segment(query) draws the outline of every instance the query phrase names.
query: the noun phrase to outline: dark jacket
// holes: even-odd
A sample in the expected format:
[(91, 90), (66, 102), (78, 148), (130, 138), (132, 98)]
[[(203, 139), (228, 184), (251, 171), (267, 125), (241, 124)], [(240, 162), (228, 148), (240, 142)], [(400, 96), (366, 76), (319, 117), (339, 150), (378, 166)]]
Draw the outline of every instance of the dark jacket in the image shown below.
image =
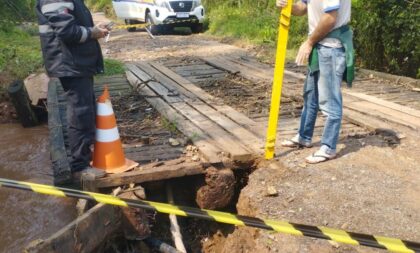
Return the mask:
[(36, 11), (38, 16), (40, 37), (45, 66), (50, 77), (79, 77), (92, 76), (97, 73), (103, 73), (103, 58), (100, 46), (97, 40), (91, 38), (91, 30), (94, 25), (90, 12), (82, 0), (37, 0)]

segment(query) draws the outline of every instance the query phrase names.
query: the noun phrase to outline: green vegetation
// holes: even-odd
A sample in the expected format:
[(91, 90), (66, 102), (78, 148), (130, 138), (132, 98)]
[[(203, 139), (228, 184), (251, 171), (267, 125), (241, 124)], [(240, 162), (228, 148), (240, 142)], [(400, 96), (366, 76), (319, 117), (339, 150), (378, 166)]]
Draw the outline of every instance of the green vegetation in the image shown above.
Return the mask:
[[(269, 45), (274, 46), (277, 39), (278, 23), (278, 16), (279, 12), (275, 5), (275, 0), (266, 1), (262, 4), (258, 1), (242, 1), (239, 6), (238, 2), (228, 1), (216, 1), (206, 0), (206, 8), (208, 6), (209, 32), (216, 35), (225, 35), (246, 40), (259, 45)], [(298, 46), (305, 39), (307, 31), (307, 20), (303, 17), (293, 17), (289, 44), (292, 48)]]
[(396, 0), (359, 0), (353, 2), (353, 23), (355, 34), (355, 44), (357, 49), (359, 62), (361, 66), (380, 71), (411, 76), (420, 78), (420, 1)]
[[(359, 66), (386, 72), (414, 77), (420, 77), (420, 34), (420, 4), (418, 0), (413, 1), (405, 0), (353, 0), (352, 23), (355, 33), (355, 44), (358, 62)], [(277, 39), (277, 30), (279, 10), (275, 6), (275, 0), (204, 0), (208, 15), (209, 23), (209, 32), (216, 35), (225, 36), (242, 39), (254, 44), (260, 45), (267, 48), (269, 53), (274, 52), (275, 43)], [(307, 24), (306, 17), (293, 17), (289, 36), (288, 49), (289, 47), (288, 58), (292, 58), (297, 49), (307, 36)]]
[(21, 79), (38, 70), (42, 65), (42, 61), (39, 38), (36, 34), (37, 30), (37, 26), (24, 25), (19, 23), (34, 21), (35, 15), (33, 8), (35, 4), (35, 0), (5, 0), (0, 2), (0, 82), (3, 87), (9, 84), (10, 81), (14, 79)]
[(95, 11), (104, 12), (107, 16), (111, 18), (115, 18), (116, 17), (112, 4), (112, 0), (86, 0), (85, 2), (88, 7), (93, 11)]
[(9, 81), (12, 79), (23, 79), (31, 73), (36, 72), (42, 65), (42, 61), (39, 37), (31, 35), (28, 31), (18, 28), (0, 29), (0, 72), (5, 82)]
[(163, 127), (172, 133), (176, 134), (177, 133), (178, 133), (177, 123), (176, 120), (172, 121), (167, 120), (166, 118), (162, 117), (161, 119), (161, 123)]
[(35, 13), (34, 9), (36, 0), (0, 0), (0, 26), (5, 26), (1, 24), (1, 23), (13, 21), (14, 22), (31, 21), (35, 20)]
[(115, 75), (120, 75), (125, 73), (125, 68), (123, 63), (117, 60), (111, 59), (105, 59), (104, 61), (105, 69), (105, 73), (102, 75), (106, 76)]

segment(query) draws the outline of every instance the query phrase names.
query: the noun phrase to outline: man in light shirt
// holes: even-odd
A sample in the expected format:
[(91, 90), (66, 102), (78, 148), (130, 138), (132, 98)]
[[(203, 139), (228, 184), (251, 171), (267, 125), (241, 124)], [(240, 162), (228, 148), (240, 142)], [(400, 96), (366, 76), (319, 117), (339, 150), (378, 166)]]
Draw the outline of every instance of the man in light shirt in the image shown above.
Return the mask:
[[(341, 126), (342, 114), (342, 106), (341, 83), (344, 78), (350, 86), (354, 77), (352, 33), (348, 26), (351, 14), (351, 0), (302, 0), (293, 4), (292, 9), (292, 15), (299, 16), (308, 15), (309, 35), (307, 39), (300, 47), (296, 59), (298, 65), (308, 64), (308, 72), (304, 87), (304, 104), (298, 134), (289, 140), (282, 142), (282, 146), (293, 147), (312, 147), (312, 139), (318, 111), (319, 109), (326, 118), (325, 125), (319, 150), (305, 159), (307, 163), (320, 163), (336, 157), (336, 148)], [(285, 7), (289, 0), (277, 0), (277, 7)]]

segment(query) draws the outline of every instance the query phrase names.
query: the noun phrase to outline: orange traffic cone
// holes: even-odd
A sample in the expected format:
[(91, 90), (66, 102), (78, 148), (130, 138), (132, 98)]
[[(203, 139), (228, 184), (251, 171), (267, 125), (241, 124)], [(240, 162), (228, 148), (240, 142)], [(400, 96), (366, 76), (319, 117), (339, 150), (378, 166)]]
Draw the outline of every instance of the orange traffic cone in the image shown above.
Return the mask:
[(109, 99), (109, 94), (108, 89), (106, 86), (103, 93), (98, 99), (97, 104), (96, 127), (96, 139), (94, 147), (92, 167), (96, 169), (101, 169), (108, 173), (119, 173), (127, 171), (137, 166), (138, 163), (125, 158), (118, 130), (116, 123), (116, 119), (113, 111), (111, 102)]

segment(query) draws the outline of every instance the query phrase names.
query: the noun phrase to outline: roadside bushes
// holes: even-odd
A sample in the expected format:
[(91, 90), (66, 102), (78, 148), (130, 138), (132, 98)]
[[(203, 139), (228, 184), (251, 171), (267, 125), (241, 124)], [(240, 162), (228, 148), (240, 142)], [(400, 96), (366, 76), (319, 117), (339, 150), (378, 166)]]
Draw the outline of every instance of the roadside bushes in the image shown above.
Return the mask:
[[(218, 35), (227, 35), (232, 37), (244, 39), (259, 44), (265, 44), (274, 46), (277, 39), (278, 25), (278, 19), (279, 9), (275, 7), (275, 0), (267, 0), (251, 1), (247, 0), (239, 1), (229, 1), (207, 0), (204, 3), (208, 11), (208, 18), (210, 22), (209, 29), (210, 33)], [(301, 42), (305, 39), (307, 31), (307, 22), (306, 18), (300, 17), (294, 17), (292, 20), (292, 25), (290, 33), (289, 47), (298, 47)]]
[(112, 4), (112, 0), (85, 0), (86, 5), (89, 6), (90, 9), (94, 11), (104, 12), (108, 17), (114, 18), (116, 17)]
[(355, 43), (359, 64), (364, 67), (380, 71), (420, 78), (420, 0), (357, 0), (353, 2), (353, 25), (355, 33)]
[[(359, 66), (380, 71), (420, 78), (420, 0), (352, 0), (352, 24), (355, 34), (355, 44), (358, 62)], [(209, 32), (218, 35), (226, 35), (247, 40), (262, 45), (274, 46), (277, 38), (278, 20), (279, 11), (275, 6), (275, 0), (203, 0), (207, 9), (209, 21)], [(289, 36), (288, 49), (297, 49), (307, 36), (307, 17), (293, 17)]]
[(7, 82), (1, 85), (5, 85), (12, 79), (23, 79), (31, 73), (36, 72), (42, 65), (42, 60), (39, 37), (30, 35), (29, 33), (19, 28), (9, 28), (6, 30), (0, 28), (0, 82)]

